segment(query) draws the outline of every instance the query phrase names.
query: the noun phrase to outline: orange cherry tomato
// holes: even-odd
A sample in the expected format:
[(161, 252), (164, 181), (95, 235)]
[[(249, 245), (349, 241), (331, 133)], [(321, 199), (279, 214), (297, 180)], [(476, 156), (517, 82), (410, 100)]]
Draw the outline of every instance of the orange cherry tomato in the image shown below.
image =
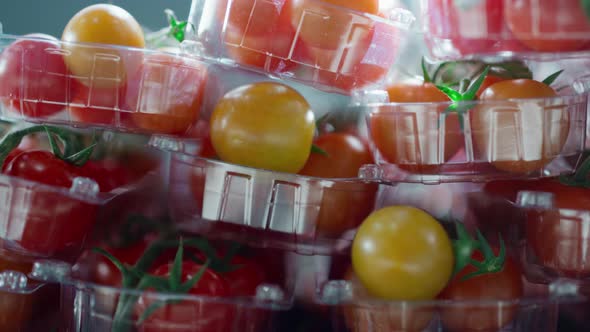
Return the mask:
[(377, 15), (379, 10), (379, 0), (326, 0), (322, 1), (308, 0), (292, 0), (289, 4), (291, 7), (291, 23), (297, 32), (299, 32), (302, 39), (309, 47), (313, 47), (325, 49), (334, 50), (347, 43), (350, 37), (356, 34), (367, 35), (369, 31), (371, 22), (369, 18), (363, 17), (359, 15), (351, 15), (350, 10), (354, 10), (359, 12)]
[(405, 170), (418, 173), (436, 173), (442, 164), (450, 159), (463, 145), (463, 135), (460, 129), (459, 118), (456, 113), (449, 113), (443, 118), (443, 113), (448, 105), (439, 103), (450, 102), (449, 98), (432, 84), (427, 83), (422, 85), (395, 85), (388, 88), (389, 100), (394, 104), (386, 106), (374, 111), (369, 118), (370, 134), (375, 145), (386, 162), (392, 163)]
[[(560, 152), (568, 136), (569, 130), (569, 116), (566, 105), (555, 105), (555, 102), (545, 103), (541, 98), (557, 97), (557, 93), (550, 87), (543, 83), (528, 79), (517, 79), (498, 82), (488, 87), (480, 96), (481, 103), (470, 111), (472, 132), (477, 150), (476, 159), (487, 160), (500, 170), (517, 173), (526, 173), (540, 169), (553, 160)], [(514, 99), (522, 99), (520, 102)]]
[(207, 68), (197, 61), (169, 54), (153, 54), (145, 57), (140, 69), (132, 76), (128, 86), (126, 100), (132, 112), (132, 118), (135, 124), (139, 129), (151, 132), (166, 134), (185, 134), (195, 124), (199, 116), (207, 74)]
[(132, 15), (118, 6), (107, 4), (96, 4), (83, 9), (73, 16), (63, 31), (62, 40), (68, 42), (63, 47), (70, 53), (64, 56), (66, 64), (75, 77), (83, 79), (85, 84), (92, 84), (93, 86), (108, 87), (123, 85), (128, 73), (133, 73), (141, 61), (141, 52), (126, 52), (119, 49), (103, 46), (76, 45), (75, 43), (95, 43), (143, 48), (145, 44), (142, 28)]
[(501, 81), (502, 81), (506, 80), (502, 78), (497, 76), (491, 75), (487, 75), (475, 95), (479, 98), (484, 91), (490, 86)]

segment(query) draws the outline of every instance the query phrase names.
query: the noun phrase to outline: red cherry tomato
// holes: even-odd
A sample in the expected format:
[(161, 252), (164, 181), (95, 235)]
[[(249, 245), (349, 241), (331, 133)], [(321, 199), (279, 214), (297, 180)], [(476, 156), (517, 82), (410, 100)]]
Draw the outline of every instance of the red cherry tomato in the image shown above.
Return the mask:
[[(407, 171), (421, 173), (436, 173), (442, 164), (452, 158), (463, 145), (463, 135), (460, 129), (458, 116), (454, 113), (448, 113), (444, 118), (444, 133), (439, 133), (442, 129), (441, 122), (442, 114), (448, 105), (442, 103), (450, 101), (448, 97), (432, 84), (427, 83), (422, 85), (395, 85), (388, 88), (389, 99), (393, 104), (374, 111), (369, 118), (370, 134), (375, 145), (385, 161), (394, 164)], [(441, 143), (444, 149), (442, 156), (439, 150)]]
[(68, 92), (68, 79), (67, 70), (59, 44), (55, 43), (56, 39), (47, 35), (47, 40), (37, 39), (20, 39), (4, 49), (0, 55), (0, 99), (9, 109), (18, 112), (27, 117), (46, 117), (61, 111), (71, 98)]
[[(230, 331), (234, 323), (232, 306), (227, 304), (215, 303), (213, 298), (222, 299), (230, 295), (229, 287), (226, 281), (212, 270), (207, 269), (195, 286), (190, 289), (189, 294), (194, 295), (206, 296), (207, 298), (196, 300), (184, 300), (178, 303), (168, 304), (156, 310), (139, 325), (138, 330), (142, 332), (199, 332)], [(154, 303), (159, 300), (155, 294), (148, 290), (140, 298), (136, 307), (136, 312), (139, 317)], [(197, 273), (203, 266), (187, 261), (182, 264), (182, 282), (186, 281)], [(172, 265), (167, 264), (159, 267), (153, 272), (156, 276), (169, 277)]]
[(165, 134), (182, 134), (188, 131), (199, 117), (207, 73), (207, 68), (195, 60), (167, 54), (154, 54), (146, 56), (140, 68), (128, 82), (128, 88), (126, 98), (126, 104), (130, 107), (135, 125), (142, 130)]
[[(21, 213), (17, 215), (1, 228), (0, 236), (9, 241), (13, 241), (26, 251), (45, 256), (61, 254), (66, 255), (73, 254), (79, 251), (85, 238), (92, 228), (96, 219), (98, 207), (97, 205), (79, 200), (68, 194), (59, 192), (54, 188), (45, 188), (37, 185), (31, 186), (15, 183), (10, 187), (2, 187), (9, 191), (2, 194), (12, 198), (11, 190), (23, 190), (27, 193), (25, 201), (11, 202), (4, 206), (5, 211), (0, 211), (9, 215), (14, 208), (18, 208)], [(83, 176), (78, 168), (58, 159), (51, 152), (41, 151), (28, 151), (17, 155), (6, 168), (5, 174), (43, 184), (65, 188), (71, 187), (74, 177)]]
[(71, 117), (74, 121), (92, 125), (105, 125), (114, 126), (120, 123), (127, 124), (130, 116), (126, 109), (125, 102), (125, 97), (126, 87), (91, 87), (78, 83), (76, 86), (76, 93), (68, 108)]
[[(500, 301), (515, 301), (522, 297), (524, 289), (520, 268), (511, 258), (507, 256), (502, 271), (480, 275), (463, 281), (461, 279), (476, 270), (472, 265), (468, 265), (456, 275), (439, 295), (440, 299), (456, 301), (456, 303), (451, 303), (443, 306), (441, 310), (441, 316), (443, 324), (447, 329), (453, 332), (490, 331), (500, 330), (514, 319), (517, 309), (517, 304), (510, 304)], [(483, 255), (477, 250), (471, 258), (479, 261), (483, 261)], [(473, 303), (481, 300), (481, 305)], [(494, 251), (498, 255), (498, 250)]]
[(479, 98), (481, 95), (486, 89), (494, 84), (506, 80), (502, 78), (497, 76), (491, 75), (487, 75), (475, 95)]
[(541, 1), (527, 0), (518, 1), (505, 1), (504, 17), (508, 26), (512, 32), (521, 42), (535, 51), (554, 52), (574, 51), (582, 48), (589, 44), (590, 22), (580, 0), (545, 0)]
[(532, 256), (532, 262), (550, 270), (557, 276), (578, 278), (590, 276), (590, 260), (587, 253), (590, 249), (590, 243), (587, 232), (590, 202), (590, 191), (585, 188), (564, 185), (555, 180), (538, 182), (532, 190), (542, 192), (554, 194), (552, 206), (536, 209), (527, 209), (526, 236), (527, 246)]
[[(451, 46), (455, 54), (462, 55), (492, 52), (497, 41), (503, 34), (503, 0), (485, 0), (463, 7), (458, 6), (459, 2), (452, 0), (426, 0), (426, 9), (428, 14), (425, 18), (428, 40), (431, 48), (436, 49), (439, 43), (444, 43), (447, 48)], [(516, 1), (506, 1), (514, 3)]]
[(240, 267), (229, 272), (221, 273), (220, 274), (228, 283), (231, 295), (234, 296), (256, 296), (256, 291), (258, 286), (266, 282), (267, 279), (265, 271), (261, 264), (251, 259), (240, 256), (235, 256), (229, 264)]
[(90, 160), (81, 167), (83, 173), (88, 177), (96, 181), (99, 186), (101, 192), (108, 192), (112, 190), (123, 186), (132, 182), (134, 177), (126, 166), (124, 166), (116, 160), (107, 158), (102, 160), (96, 161)]

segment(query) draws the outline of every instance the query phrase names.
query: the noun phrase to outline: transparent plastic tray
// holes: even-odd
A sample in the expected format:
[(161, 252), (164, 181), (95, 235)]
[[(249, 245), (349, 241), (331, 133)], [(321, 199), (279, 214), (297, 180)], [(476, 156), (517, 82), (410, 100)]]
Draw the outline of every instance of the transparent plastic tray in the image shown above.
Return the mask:
[(0, 61), (3, 65), (0, 69), (0, 115), (8, 119), (67, 125), (78, 127), (101, 127), (119, 131), (181, 135), (187, 133), (199, 118), (207, 77), (207, 65), (202, 61), (169, 53), (99, 44), (77, 44), (45, 39), (35, 36), (22, 36), (0, 35)]
[(560, 278), (567, 278), (587, 284), (590, 279), (590, 236), (589, 231), (590, 211), (586, 210), (562, 209), (556, 206), (554, 194), (540, 191), (520, 191), (515, 205), (522, 208), (525, 214), (523, 225), (524, 234), (526, 241), (522, 251), (522, 258), (528, 278), (535, 281), (548, 283)]
[(578, 1), (540, 0), (486, 0), (480, 1), (422, 0), (422, 18), (426, 42), (432, 54), (438, 58), (457, 58), (497, 53), (518, 52), (545, 52), (550, 53), (586, 50), (590, 49), (590, 19), (587, 15), (583, 3)]
[(467, 300), (458, 301), (442, 300), (420, 301), (389, 301), (374, 298), (367, 294), (358, 281), (344, 279), (344, 271), (332, 260), (332, 265), (322, 266), (322, 273), (318, 275), (316, 288), (317, 300), (329, 307), (334, 331), (363, 331), (367, 332), (406, 331), (434, 332), (441, 331), (486, 331), (493, 332), (500, 331), (523, 332), (535, 331), (546, 332), (557, 332), (558, 315), (561, 304), (573, 305), (582, 303), (584, 299), (576, 285), (560, 279), (549, 285), (540, 285), (525, 284), (524, 296), (517, 300), (487, 300), (483, 301)]
[(319, 0), (263, 0), (259, 1), (245, 0), (193, 0), (189, 20), (196, 27), (196, 40), (202, 44), (207, 57), (260, 71), (283, 78), (297, 80), (324, 90), (345, 92), (370, 84), (378, 83), (386, 77), (404, 43), (415, 18), (410, 12), (399, 8), (389, 9), (378, 14), (378, 8), (372, 8), (376, 13), (370, 14)]
[[(101, 285), (78, 278), (81, 276), (72, 271), (72, 266), (59, 261), (36, 261), (29, 278), (49, 284), (59, 283), (61, 287), (60, 302), (60, 310), (61, 314), (59, 322), (60, 331), (150, 331), (154, 330), (163, 331), (250, 331), (254, 332), (269, 331), (277, 331), (276, 322), (278, 314), (291, 308), (293, 299), (291, 286), (272, 284), (258, 285), (255, 296), (233, 297), (224, 298), (199, 295), (182, 295), (153, 291), (140, 291)], [(140, 313), (156, 302), (167, 303), (167, 307), (155, 310), (144, 321), (140, 321)], [(124, 314), (117, 305), (126, 299), (131, 303), (131, 310)]]
[[(377, 164), (361, 169), (360, 176), (367, 180), (394, 181), (428, 183), (455, 182), (479, 182), (503, 178), (525, 177), (534, 178), (557, 175), (574, 170), (584, 149), (588, 103), (588, 95), (575, 93), (570, 90), (571, 94), (551, 98), (496, 101), (448, 102), (440, 103), (389, 103), (386, 91), (359, 92), (352, 106), (366, 113), (369, 138), (374, 147)], [(444, 113), (452, 105), (467, 110), (461, 118), (456, 112)]]
[(358, 179), (324, 179), (262, 170), (194, 157), (180, 153), (172, 153), (169, 176), (169, 208), (172, 218), (183, 230), (247, 242), (257, 246), (279, 247), (307, 254), (315, 254), (324, 253), (349, 244), (354, 234), (354, 230), (374, 208), (378, 197), (379, 185)]

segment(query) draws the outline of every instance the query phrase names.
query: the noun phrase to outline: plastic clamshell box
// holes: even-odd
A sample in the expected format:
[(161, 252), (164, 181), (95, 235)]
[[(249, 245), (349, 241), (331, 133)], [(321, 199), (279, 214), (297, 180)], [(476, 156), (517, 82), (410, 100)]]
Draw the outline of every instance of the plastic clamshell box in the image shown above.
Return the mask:
[[(10, 120), (25, 120), (32, 122), (58, 124), (80, 127), (98, 127), (121, 131), (154, 134), (181, 135), (186, 134), (198, 120), (207, 79), (207, 64), (195, 58), (144, 49), (137, 49), (103, 44), (71, 43), (42, 38), (37, 35), (23, 36), (0, 35), (0, 116)], [(194, 43), (188, 42), (181, 45), (182, 49), (193, 47)]]
[(422, 0), (422, 19), (425, 40), (433, 56), (442, 59), (453, 59), (477, 56), (487, 54), (537, 52), (573, 52), (590, 49), (590, 20), (580, 1), (539, 0), (484, 0), (480, 1)]
[[(538, 99), (513, 99), (502, 101), (484, 101), (429, 103), (389, 103), (386, 90), (356, 92), (351, 106), (365, 112), (369, 138), (374, 148), (376, 165), (368, 165), (361, 170), (360, 176), (368, 180), (413, 182), (434, 184), (444, 182), (478, 182), (512, 177), (531, 178), (553, 176), (574, 170), (584, 149), (588, 103), (588, 95), (584, 93)], [(461, 117), (456, 111), (446, 112), (451, 106), (466, 110)]]
[[(146, 331), (152, 328), (165, 329), (181, 329), (185, 331), (201, 331), (203, 322), (214, 331), (250, 331), (254, 332), (265, 331), (276, 331), (276, 317), (278, 313), (291, 309), (293, 300), (293, 285), (260, 284), (254, 296), (230, 297), (223, 298), (200, 295), (176, 294), (152, 291), (141, 291), (96, 284), (78, 278), (71, 265), (58, 261), (36, 261), (30, 278), (49, 284), (59, 283), (61, 288), (60, 301), (61, 318), (59, 324), (64, 331), (107, 331), (124, 328), (133, 331)], [(150, 304), (164, 301), (177, 310), (174, 312), (167, 308), (156, 309), (144, 322), (139, 322), (139, 310), (146, 310)], [(126, 300), (131, 301), (120, 308), (131, 308), (126, 313), (117, 306)]]
[(355, 229), (374, 208), (380, 185), (357, 179), (323, 179), (257, 169), (191, 156), (181, 153), (172, 153), (169, 177), (169, 208), (171, 216), (181, 229), (191, 232), (201, 233), (216, 237), (236, 238), (241, 242), (248, 242), (253, 245), (283, 248), (305, 254), (317, 254), (329, 252), (348, 245), (352, 239)]
[(520, 191), (518, 196), (516, 205), (525, 210), (524, 233), (526, 244), (523, 248), (523, 263), (528, 278), (535, 281), (548, 283), (560, 278), (567, 278), (581, 282), (586, 283), (590, 280), (590, 210), (563, 209), (556, 206), (554, 194), (540, 191)]
[(282, 78), (296, 80), (323, 90), (346, 92), (365, 85), (378, 83), (386, 77), (404, 43), (415, 18), (411, 12), (400, 8), (388, 9), (386, 13), (368, 14), (319, 0), (193, 0), (189, 20), (196, 28), (196, 40), (202, 44), (206, 56), (220, 61), (245, 67)]
[(586, 299), (580, 293), (580, 289), (577, 285), (566, 280), (558, 280), (549, 285), (525, 285), (525, 292), (522, 298), (515, 300), (464, 300), (460, 301), (442, 300), (418, 301), (401, 301), (378, 299), (367, 294), (358, 281), (344, 279), (338, 267), (333, 261), (331, 266), (324, 266), (316, 279), (316, 291), (317, 301), (324, 304), (330, 308), (334, 331), (356, 331), (371, 332), (394, 331), (412, 331), (431, 332), (453, 330), (511, 331), (516, 332), (538, 331), (543, 332), (557, 332), (559, 305), (580, 303)]

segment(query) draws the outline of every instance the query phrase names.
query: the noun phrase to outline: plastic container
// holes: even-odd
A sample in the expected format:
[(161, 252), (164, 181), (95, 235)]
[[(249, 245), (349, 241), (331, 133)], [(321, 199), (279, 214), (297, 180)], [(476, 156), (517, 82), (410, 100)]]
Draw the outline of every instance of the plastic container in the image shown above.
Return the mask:
[(316, 178), (257, 169), (194, 157), (180, 153), (172, 153), (169, 177), (169, 208), (172, 218), (181, 229), (210, 236), (234, 239), (254, 245), (284, 248), (306, 254), (316, 254), (328, 252), (347, 246), (352, 239), (355, 229), (374, 208), (378, 196), (379, 185), (358, 179), (332, 179)]
[(548, 283), (559, 278), (568, 278), (587, 284), (590, 279), (590, 257), (588, 253), (590, 246), (590, 235), (588, 230), (590, 219), (590, 211), (561, 208), (558, 207), (553, 193), (538, 191), (522, 191), (518, 193), (517, 206), (523, 208), (525, 213), (524, 232), (526, 243), (523, 249), (522, 256), (528, 279)]
[[(74, 176), (69, 187), (43, 183), (7, 174), (0, 174), (0, 199), (3, 203), (0, 207), (0, 247), (9, 251), (28, 256), (61, 258), (67, 261), (74, 259), (81, 251), (86, 239), (99, 219), (100, 209), (110, 201), (135, 191), (148, 190), (157, 194), (157, 181), (154, 180), (156, 168), (137, 173), (131, 162), (124, 165), (113, 155), (107, 158), (89, 162), (82, 168), (75, 169), (75, 174), (52, 174), (59, 181), (68, 176)], [(38, 142), (33, 141), (29, 147), (23, 147), (23, 151), (44, 150), (42, 145), (47, 144), (46, 136), (38, 137)], [(37, 165), (48, 167), (42, 159)], [(102, 144), (109, 145), (103, 141), (98, 143), (97, 152)]]
[[(196, 40), (202, 44), (207, 57), (260, 71), (286, 79), (293, 79), (329, 91), (347, 91), (370, 84), (378, 83), (386, 77), (404, 43), (415, 18), (410, 12), (400, 8), (389, 8), (380, 13), (377, 7), (352, 5), (348, 8), (332, 4), (332, 1), (306, 0), (253, 1), (249, 0), (193, 0), (189, 20), (196, 28)], [(355, 9), (369, 11), (364, 13)]]
[(0, 73), (0, 115), (7, 119), (85, 127), (100, 127), (120, 131), (177, 135), (186, 134), (199, 119), (207, 74), (207, 65), (202, 61), (169, 53), (99, 44), (77, 44), (48, 39), (38, 35), (20, 37), (0, 34), (0, 60), (3, 64)]
[[(584, 149), (588, 100), (587, 94), (577, 94), (570, 90), (571, 94), (551, 98), (496, 101), (487, 101), (427, 103), (390, 103), (386, 91), (359, 92), (355, 99), (358, 110), (366, 112), (369, 138), (374, 147), (376, 165), (365, 167), (359, 175), (366, 180), (396, 181), (426, 183), (457, 182), (479, 182), (505, 178), (534, 178), (552, 176), (573, 171)], [(461, 117), (455, 112), (444, 113), (450, 107), (457, 107), (465, 111)]]
[(486, 0), (482, 1), (422, 0), (422, 18), (424, 29), (424, 36), (432, 54), (436, 57), (449, 59), (476, 56), (484, 54), (519, 52), (572, 52), (590, 49), (590, 21), (581, 2), (574, 0)]
[(454, 301), (442, 300), (420, 301), (390, 301), (377, 299), (367, 294), (358, 281), (344, 278), (343, 272), (333, 260), (331, 265), (323, 266), (318, 274), (316, 291), (318, 301), (329, 307), (332, 317), (333, 331), (356, 331), (360, 332), (409, 331), (431, 332), (440, 331), (523, 331), (557, 332), (559, 305), (581, 303), (584, 298), (575, 284), (560, 280), (550, 285), (541, 286), (526, 284), (524, 296), (517, 300), (492, 300), (478, 301), (470, 300)]

